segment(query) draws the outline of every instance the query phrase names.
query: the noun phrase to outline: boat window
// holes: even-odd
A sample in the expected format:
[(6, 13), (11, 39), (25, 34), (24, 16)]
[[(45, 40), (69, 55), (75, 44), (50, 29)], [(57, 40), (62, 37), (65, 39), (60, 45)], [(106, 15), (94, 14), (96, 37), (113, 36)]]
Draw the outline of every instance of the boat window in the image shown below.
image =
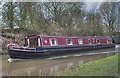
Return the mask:
[(96, 43), (99, 44), (100, 44), (100, 40), (96, 40)]
[(28, 46), (28, 42), (26, 37), (25, 40), (24, 46)]
[(88, 43), (91, 44), (92, 44), (92, 40), (88, 40)]
[(72, 40), (73, 39), (67, 39), (67, 45), (73, 45)]
[(50, 45), (53, 46), (58, 45), (58, 43), (57, 39), (50, 39)]
[(106, 41), (109, 45), (109, 40), (107, 40)]
[(78, 39), (78, 43), (79, 45), (83, 44), (83, 40), (82, 39)]
[(108, 43), (106, 44), (111, 44), (113, 42), (110, 40), (105, 41)]

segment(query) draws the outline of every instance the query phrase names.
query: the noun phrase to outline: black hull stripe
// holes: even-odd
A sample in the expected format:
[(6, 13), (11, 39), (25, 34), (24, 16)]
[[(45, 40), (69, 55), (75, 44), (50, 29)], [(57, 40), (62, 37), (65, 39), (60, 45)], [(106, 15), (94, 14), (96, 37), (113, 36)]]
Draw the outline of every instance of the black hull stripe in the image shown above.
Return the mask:
[(27, 52), (29, 51), (25, 52), (27, 51), (15, 50), (9, 50), (10, 59), (11, 58), (28, 58), (26, 59), (31, 58), (45, 58), (43, 57), (47, 58), (45, 57), (57, 56), (67, 54), (76, 53), (86, 51), (95, 50), (96, 48), (96, 50), (100, 49), (109, 48), (113, 48), (116, 46), (114, 45), (111, 45), (107, 46), (99, 46), (89, 47), (91, 46), (87, 47), (77, 48), (61, 49), (57, 49), (53, 50), (55, 49), (49, 50), (42, 50), (38, 52), (33, 52), (31, 51)]

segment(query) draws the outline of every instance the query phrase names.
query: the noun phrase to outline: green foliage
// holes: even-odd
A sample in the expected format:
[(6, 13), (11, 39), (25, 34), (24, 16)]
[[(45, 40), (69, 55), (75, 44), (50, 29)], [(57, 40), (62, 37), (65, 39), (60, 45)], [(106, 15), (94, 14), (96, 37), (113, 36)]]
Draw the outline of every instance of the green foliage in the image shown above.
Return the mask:
[(118, 74), (120, 74), (120, 53), (118, 56)]
[[(84, 35), (89, 36), (93, 36), (114, 35), (116, 27), (116, 23), (117, 17), (116, 19), (117, 7), (116, 9), (117, 4), (115, 3), (102, 3), (102, 4), (96, 13), (90, 13), (83, 10), (85, 5), (85, 3), (83, 2), (68, 3), (60, 2), (56, 3), (56, 2), (43, 3), (23, 2), (6, 2), (1, 8), (2, 13), (2, 17), (1, 22), (3, 26), (3, 31), (6, 32), (15, 33), (17, 29), (19, 30), (16, 32), (23, 32), (27, 34), (34, 34), (36, 33), (41, 34), (45, 34), (67, 35), (74, 35), (80, 36)], [(7, 31), (6, 31), (5, 27), (8, 27)], [(17, 27), (19, 28), (15, 28), (16, 27)]]

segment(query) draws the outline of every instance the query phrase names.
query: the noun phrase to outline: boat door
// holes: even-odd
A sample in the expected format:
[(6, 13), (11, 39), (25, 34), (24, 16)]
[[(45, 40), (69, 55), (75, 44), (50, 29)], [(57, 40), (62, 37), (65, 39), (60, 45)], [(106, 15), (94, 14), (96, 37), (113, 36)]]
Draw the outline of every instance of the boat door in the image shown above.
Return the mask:
[(28, 46), (31, 47), (39, 47), (40, 45), (40, 38), (37, 36), (32, 36), (28, 38)]

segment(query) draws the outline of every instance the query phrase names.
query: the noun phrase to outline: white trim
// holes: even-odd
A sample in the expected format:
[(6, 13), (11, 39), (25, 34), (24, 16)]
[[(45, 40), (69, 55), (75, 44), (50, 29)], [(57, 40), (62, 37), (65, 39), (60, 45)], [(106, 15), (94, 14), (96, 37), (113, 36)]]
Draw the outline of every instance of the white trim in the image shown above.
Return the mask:
[[(55, 38), (50, 38), (49, 41), (51, 46), (55, 46), (58, 45), (58, 40)], [(55, 44), (52, 44), (52, 41), (50, 40), (54, 39), (55, 40)]]
[(38, 45), (40, 48), (40, 38), (38, 38)]
[[(88, 43), (89, 45), (93, 44), (93, 39), (88, 39)], [(90, 41), (90, 42), (89, 43), (89, 41)]]
[[(73, 45), (72, 39), (66, 39), (66, 44), (69, 45)], [(70, 40), (70, 44), (68, 44), (68, 40)]]
[(29, 47), (29, 38), (27, 39), (28, 45)]
[(112, 44), (112, 41), (108, 39), (107, 42), (107, 44)]
[(40, 35), (41, 42), (41, 46), (45, 46), (42, 44), (44, 44), (43, 39), (44, 38)]
[(78, 39), (78, 44), (81, 45), (83, 44), (83, 39)]
[[(96, 44), (100, 44), (100, 41), (99, 39), (96, 39)], [(98, 40), (99, 42), (99, 43), (97, 42)]]

